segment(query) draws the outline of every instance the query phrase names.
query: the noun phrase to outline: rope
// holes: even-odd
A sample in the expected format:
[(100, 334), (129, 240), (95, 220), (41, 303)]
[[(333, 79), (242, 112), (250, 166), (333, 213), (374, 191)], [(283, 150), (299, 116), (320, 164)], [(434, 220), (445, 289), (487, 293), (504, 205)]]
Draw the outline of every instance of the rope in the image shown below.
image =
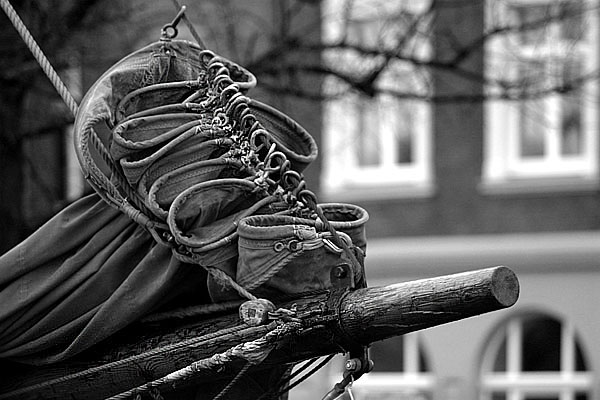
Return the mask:
[(257, 400), (261, 400), (267, 396), (273, 395), (276, 389), (281, 388), (297, 376), (303, 372), (316, 362), (318, 361), (320, 357), (314, 357), (306, 362), (292, 373), (285, 375), (279, 380), (277, 384), (267, 391), (260, 396)]
[(8, 0), (0, 0), (0, 5), (7, 16), (35, 58), (42, 69), (74, 116), (76, 115), (78, 108), (77, 103), (41, 49), (17, 13)]
[[(274, 398), (278, 398), (282, 395), (289, 391), (303, 382), (323, 367), (332, 360), (335, 354), (330, 354), (317, 365), (293, 383), (287, 386), (275, 394)], [(315, 360), (311, 360), (304, 366), (298, 371), (288, 377), (287, 381), (291, 381), (291, 379), (299, 374), (300, 371), (306, 369), (307, 365), (309, 366), (313, 364)], [(261, 396), (256, 400), (261, 400), (267, 396), (271, 395), (273, 391), (268, 391)], [(283, 382), (283, 384), (287, 382)]]
[(334, 242), (337, 246), (342, 248), (345, 253), (349, 258), (351, 262), (357, 271), (361, 271), (361, 265), (353, 251), (351, 250), (346, 241), (341, 238), (335, 228), (330, 224), (321, 207), (317, 204), (315, 194), (308, 190), (304, 190), (299, 193), (299, 197), (315, 212), (323, 224), (324, 227), (331, 233)]
[(323, 360), (319, 364), (314, 367), (303, 376), (282, 390), (282, 391), (278, 392), (276, 396), (280, 396), (298, 385), (303, 382), (331, 361), (335, 354), (330, 354)]
[(36, 390), (50, 387), (56, 384), (61, 384), (76, 379), (93, 377), (97, 373), (108, 370), (117, 369), (123, 366), (132, 364), (137, 365), (139, 360), (149, 357), (163, 357), (173, 351), (185, 347), (194, 347), (203, 346), (207, 347), (215, 346), (224, 341), (246, 337), (251, 335), (260, 334), (270, 328), (265, 326), (249, 327), (245, 324), (241, 324), (197, 337), (183, 340), (174, 344), (168, 345), (150, 350), (146, 352), (121, 359), (94, 367), (85, 370), (18, 389), (4, 394), (0, 397), (22, 395), (28, 393), (35, 393)]
[(224, 352), (214, 354), (210, 357), (197, 361), (179, 370), (173, 372), (163, 377), (111, 397), (106, 400), (120, 400), (127, 399), (138, 394), (147, 392), (162, 385), (171, 384), (191, 377), (201, 370), (209, 370), (218, 369), (238, 359), (242, 359), (246, 360), (248, 364), (254, 365), (259, 364), (268, 356), (278, 340), (297, 331), (301, 327), (301, 323), (293, 322), (281, 324), (280, 322), (275, 321), (264, 327), (270, 329), (265, 335), (253, 341), (245, 342), (230, 348)]
[[(182, 16), (183, 21), (185, 22), (190, 32), (199, 46), (205, 49), (206, 49), (206, 45), (205, 44), (202, 40), (191, 22), (184, 13)], [(173, 3), (175, 7), (179, 10), (183, 7), (179, 4), (178, 0), (172, 0)]]
[(213, 400), (219, 400), (223, 398), (240, 379), (244, 376), (252, 365), (250, 362), (247, 362), (238, 373), (221, 391), (218, 395), (213, 398)]
[(207, 270), (215, 279), (217, 282), (225, 287), (230, 287), (243, 297), (249, 300), (257, 300), (258, 298), (243, 287), (239, 284), (231, 277), (227, 274), (219, 269), (214, 267), (208, 267)]

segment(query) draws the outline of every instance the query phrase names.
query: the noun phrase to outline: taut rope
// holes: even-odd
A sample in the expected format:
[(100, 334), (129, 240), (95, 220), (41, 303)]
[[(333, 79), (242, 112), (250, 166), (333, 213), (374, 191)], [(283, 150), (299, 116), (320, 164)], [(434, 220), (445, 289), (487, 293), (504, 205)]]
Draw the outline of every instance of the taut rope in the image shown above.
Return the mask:
[(0, 5), (7, 16), (31, 52), (42, 69), (74, 116), (76, 115), (78, 109), (78, 105), (66, 86), (41, 49), (17, 13), (8, 0), (0, 0)]

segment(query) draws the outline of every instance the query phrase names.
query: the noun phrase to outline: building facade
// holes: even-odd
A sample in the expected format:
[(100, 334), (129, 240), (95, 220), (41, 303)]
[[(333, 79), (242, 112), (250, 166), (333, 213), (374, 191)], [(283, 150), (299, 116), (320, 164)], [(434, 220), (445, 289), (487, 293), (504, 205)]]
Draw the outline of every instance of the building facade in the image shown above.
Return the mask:
[[(600, 400), (600, 313), (597, 309), (600, 279), (598, 106), (597, 76), (599, 44), (597, 2), (544, 0), (438, 3), (433, 14), (430, 2), (361, 2), (347, 26), (358, 44), (380, 44), (411, 22), (414, 30), (412, 53), (402, 54), (389, 75), (380, 77), (383, 86), (389, 84), (412, 96), (399, 100), (383, 95), (367, 98), (352, 94), (323, 106), (321, 200), (358, 203), (370, 212), (366, 266), (369, 285), (376, 286), (499, 265), (509, 266), (518, 276), (522, 291), (515, 307), (418, 332), (372, 345), (375, 370), (353, 384), (355, 399)], [(295, 399), (326, 393), (341, 376), (341, 361), (337, 361), (291, 395)], [(336, 36), (336, 19), (325, 13), (324, 35)], [(435, 60), (426, 71), (414, 67), (416, 61)], [(325, 12), (332, 13), (341, 2), (326, 1)]]

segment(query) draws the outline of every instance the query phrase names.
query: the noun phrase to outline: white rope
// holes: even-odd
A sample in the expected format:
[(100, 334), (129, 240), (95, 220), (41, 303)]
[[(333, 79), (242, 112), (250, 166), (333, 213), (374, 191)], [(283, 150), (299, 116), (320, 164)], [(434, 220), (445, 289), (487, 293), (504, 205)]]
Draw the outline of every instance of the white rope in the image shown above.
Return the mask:
[(47, 58), (17, 13), (8, 0), (0, 0), (0, 5), (7, 16), (35, 58), (42, 69), (74, 116), (76, 115), (78, 108), (77, 103), (65, 85), (56, 71), (52, 66)]

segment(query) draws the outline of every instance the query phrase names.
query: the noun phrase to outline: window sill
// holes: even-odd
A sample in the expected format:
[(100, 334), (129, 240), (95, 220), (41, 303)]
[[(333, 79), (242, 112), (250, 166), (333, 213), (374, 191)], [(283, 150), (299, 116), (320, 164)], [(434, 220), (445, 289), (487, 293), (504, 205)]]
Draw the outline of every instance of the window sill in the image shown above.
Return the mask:
[(479, 185), (479, 191), (484, 195), (493, 195), (495, 196), (510, 195), (545, 194), (583, 194), (597, 192), (600, 188), (600, 182), (597, 177), (557, 177), (553, 178), (518, 178), (502, 180), (484, 180)]
[(326, 201), (361, 201), (380, 200), (403, 199), (419, 199), (432, 197), (435, 193), (436, 189), (434, 185), (430, 183), (424, 183), (422, 184), (400, 184), (378, 185), (363, 185), (349, 186), (333, 189), (322, 188), (321, 193), (321, 197)]

